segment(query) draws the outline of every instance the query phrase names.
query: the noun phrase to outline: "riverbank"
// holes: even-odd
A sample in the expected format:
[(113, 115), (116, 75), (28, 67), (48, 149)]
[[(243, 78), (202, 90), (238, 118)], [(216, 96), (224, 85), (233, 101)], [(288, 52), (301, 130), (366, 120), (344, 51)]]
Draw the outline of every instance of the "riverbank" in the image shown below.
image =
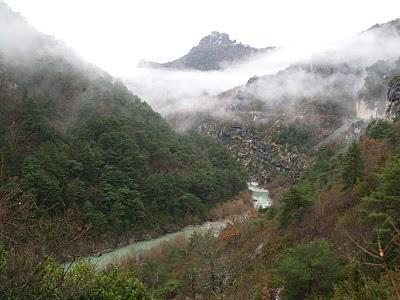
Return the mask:
[[(81, 261), (87, 261), (95, 265), (96, 268), (100, 270), (105, 268), (109, 265), (117, 264), (128, 257), (132, 257), (134, 256), (138, 257), (145, 252), (156, 248), (163, 243), (174, 239), (180, 236), (182, 236), (187, 239), (195, 233), (200, 233), (212, 230), (216, 235), (225, 227), (229, 220), (224, 220), (213, 222), (207, 222), (198, 226), (189, 226), (178, 232), (167, 234), (154, 239), (136, 242), (114, 250), (97, 256), (91, 256), (81, 259)], [(65, 268), (69, 268), (71, 263), (64, 264)]]
[(271, 206), (272, 204), (272, 199), (270, 198), (269, 191), (266, 189), (261, 188), (257, 182), (252, 182), (248, 183), (248, 188), (252, 193), (252, 199), (254, 202), (254, 208), (257, 210), (262, 210), (267, 208)]
[[(155, 249), (164, 243), (175, 239), (181, 237), (188, 240), (194, 233), (203, 233), (211, 229), (215, 235), (218, 235), (226, 226), (231, 218), (245, 215), (251, 208), (260, 209), (264, 209), (271, 205), (272, 201), (269, 196), (268, 190), (260, 188), (257, 183), (253, 182), (247, 185), (251, 195), (249, 203), (248, 193), (242, 193), (235, 199), (229, 202), (223, 203), (211, 210), (208, 215), (211, 220), (199, 225), (191, 225), (172, 233), (168, 233), (156, 238), (133, 242), (117, 248), (113, 250), (86, 257), (79, 260), (84, 261), (88, 261), (95, 265), (97, 269), (101, 270), (105, 268), (109, 265), (117, 264), (122, 261), (130, 257), (139, 257), (148, 251)], [(63, 267), (69, 268), (72, 263), (66, 263)], [(214, 219), (219, 217), (219, 221)]]
[[(251, 191), (247, 190), (244, 190), (234, 197), (218, 204), (207, 211), (203, 219), (196, 218), (189, 216), (180, 223), (178, 224), (170, 224), (162, 228), (154, 229), (150, 231), (134, 232), (126, 234), (122, 236), (114, 236), (110, 235), (104, 236), (91, 237), (91, 239), (87, 240), (81, 251), (74, 254), (79, 257), (83, 257), (101, 255), (137, 242), (145, 241), (155, 239), (173, 233), (178, 232), (188, 227), (196, 226), (200, 226), (207, 222), (217, 221), (242, 215), (254, 207)], [(71, 261), (73, 257), (69, 257), (66, 261)]]

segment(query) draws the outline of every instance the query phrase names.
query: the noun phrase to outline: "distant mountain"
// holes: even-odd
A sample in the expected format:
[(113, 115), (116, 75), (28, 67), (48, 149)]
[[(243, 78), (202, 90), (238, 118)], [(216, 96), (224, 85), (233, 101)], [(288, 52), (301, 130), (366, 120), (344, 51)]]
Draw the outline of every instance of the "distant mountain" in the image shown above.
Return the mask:
[(367, 119), (378, 116), (383, 117), (386, 110), (386, 94), (389, 81), (396, 75), (400, 73), (400, 61), (398, 53), (389, 49), (400, 49), (400, 18), (381, 24), (377, 24), (362, 32), (354, 38), (353, 48), (367, 47), (367, 51), (360, 50), (354, 54), (348, 55), (343, 50), (317, 54), (309, 61), (302, 63), (296, 63), (274, 74), (262, 76), (252, 76), (247, 83), (222, 93), (220, 97), (231, 99), (232, 107), (252, 106), (256, 102), (273, 104), (275, 108), (283, 105), (287, 107), (289, 102), (295, 105), (306, 101), (326, 101), (343, 107), (342, 111), (347, 115), (342, 115), (343, 119), (356, 118)]
[(223, 69), (224, 63), (238, 62), (255, 55), (273, 50), (276, 47), (256, 48), (236, 42), (236, 40), (231, 40), (228, 34), (214, 31), (209, 35), (201, 39), (198, 45), (194, 47), (184, 56), (171, 62), (163, 63), (159, 63), (142, 60), (139, 62), (138, 67), (162, 68), (175, 69), (192, 69), (204, 71)]
[(368, 31), (378, 31), (378, 30), (383, 33), (384, 32), (394, 34), (392, 33), (399, 34), (400, 34), (400, 18), (397, 18), (397, 19), (384, 23), (380, 24), (376, 24), (367, 30)]
[[(276, 73), (260, 76), (253, 76), (245, 83), (222, 93), (215, 97), (218, 109), (225, 111), (222, 118), (210, 110), (209, 114), (203, 113), (203, 119), (197, 114), (195, 118), (188, 116), (168, 116), (175, 128), (182, 128), (180, 121), (187, 126), (189, 120), (193, 121), (192, 128), (200, 132), (214, 137), (226, 144), (232, 155), (245, 166), (255, 181), (265, 185), (280, 174), (293, 179), (299, 176), (307, 165), (310, 154), (307, 149), (317, 149), (322, 145), (335, 142), (344, 148), (364, 130), (371, 118), (383, 117), (387, 109), (387, 116), (393, 118), (400, 115), (400, 86), (399, 82), (400, 66), (399, 50), (400, 46), (400, 18), (386, 23), (375, 25), (355, 36), (350, 47), (327, 52), (317, 53), (305, 62), (297, 62)], [(391, 104), (388, 110), (388, 100)]]

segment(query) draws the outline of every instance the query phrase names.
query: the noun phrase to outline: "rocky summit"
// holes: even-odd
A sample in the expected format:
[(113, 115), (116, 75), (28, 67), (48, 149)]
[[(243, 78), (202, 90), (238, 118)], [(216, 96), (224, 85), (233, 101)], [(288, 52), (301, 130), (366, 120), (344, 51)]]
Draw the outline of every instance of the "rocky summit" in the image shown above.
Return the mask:
[(177, 69), (191, 69), (203, 71), (218, 70), (223, 69), (227, 64), (240, 62), (252, 56), (270, 51), (276, 48), (273, 47), (261, 48), (256, 48), (236, 42), (236, 40), (231, 40), (228, 34), (214, 31), (209, 35), (202, 38), (197, 46), (193, 47), (188, 53), (180, 58), (170, 62), (164, 63), (159, 63), (142, 60), (139, 63), (137, 67)]

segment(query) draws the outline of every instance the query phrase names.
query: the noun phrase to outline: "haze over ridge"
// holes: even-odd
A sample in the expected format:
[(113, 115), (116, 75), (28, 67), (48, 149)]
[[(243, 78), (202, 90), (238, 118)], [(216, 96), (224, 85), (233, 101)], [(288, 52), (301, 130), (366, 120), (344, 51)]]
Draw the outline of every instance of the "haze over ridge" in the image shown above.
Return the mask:
[(288, 47), (297, 47), (307, 45), (318, 49), (322, 45), (349, 37), (377, 23), (383, 23), (398, 17), (399, 3), (394, 0), (385, 0), (378, 3), (369, 1), (347, 1), (341, 0), (330, 3), (312, 0), (298, 2), (287, 0), (271, 3), (258, 0), (253, 0), (244, 5), (238, 1), (214, 1), (208, 0), (200, 2), (190, 1), (183, 2), (178, 0), (166, 1), (155, 0), (134, 2), (119, 0), (113, 1), (111, 6), (109, 1), (47, 0), (30, 1), (22, 0), (8, 0), (7, 3), (15, 10), (20, 12), (41, 31), (51, 34), (67, 43), (85, 58), (117, 76), (128, 76), (142, 57), (151, 61), (170, 61), (185, 54), (202, 37), (215, 30), (228, 33), (237, 40), (255, 47), (260, 48), (270, 45)]

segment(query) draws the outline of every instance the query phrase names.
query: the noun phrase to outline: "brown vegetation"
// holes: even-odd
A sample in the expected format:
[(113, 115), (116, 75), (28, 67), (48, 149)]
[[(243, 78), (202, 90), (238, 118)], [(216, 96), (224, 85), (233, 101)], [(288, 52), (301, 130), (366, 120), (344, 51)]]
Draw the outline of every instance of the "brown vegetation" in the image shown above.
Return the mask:
[(219, 220), (232, 217), (244, 215), (250, 211), (254, 210), (253, 203), (251, 197), (251, 193), (248, 191), (243, 191), (237, 196), (230, 200), (220, 204), (210, 210), (207, 214), (208, 220)]

